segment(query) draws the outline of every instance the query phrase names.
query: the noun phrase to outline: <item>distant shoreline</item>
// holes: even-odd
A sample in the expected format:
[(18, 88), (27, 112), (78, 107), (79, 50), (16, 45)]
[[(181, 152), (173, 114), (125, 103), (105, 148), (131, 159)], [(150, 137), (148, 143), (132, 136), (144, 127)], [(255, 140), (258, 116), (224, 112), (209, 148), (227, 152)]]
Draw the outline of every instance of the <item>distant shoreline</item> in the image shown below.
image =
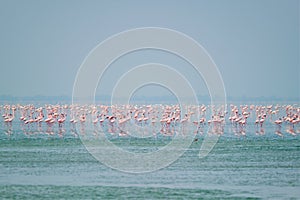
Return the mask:
[[(38, 102), (43, 103), (72, 103), (72, 96), (45, 96), (41, 95), (31, 96), (24, 96), (0, 95), (0, 103), (34, 103)], [(230, 97), (230, 96), (226, 99), (228, 104), (229, 103), (278, 103), (284, 102), (289, 103), (300, 103), (300, 98), (294, 98), (268, 97)], [(143, 103), (147, 104), (160, 103), (179, 103), (175, 97), (171, 96), (139, 96), (132, 99), (131, 98), (131, 102), (136, 103)], [(110, 104), (111, 100), (111, 97), (107, 95), (103, 96), (96, 96), (95, 99), (96, 103)], [(210, 96), (197, 96), (198, 100), (200, 104), (210, 104)], [(124, 102), (126, 99), (114, 99), (117, 101)]]

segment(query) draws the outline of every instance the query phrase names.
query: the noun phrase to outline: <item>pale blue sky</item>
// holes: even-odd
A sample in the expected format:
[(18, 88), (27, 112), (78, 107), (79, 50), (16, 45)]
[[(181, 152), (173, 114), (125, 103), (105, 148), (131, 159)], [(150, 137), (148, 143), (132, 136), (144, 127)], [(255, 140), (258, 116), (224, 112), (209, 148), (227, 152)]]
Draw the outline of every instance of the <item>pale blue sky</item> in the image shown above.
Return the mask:
[[(299, 0), (247, 0), (203, 1), (199, 0), (191, 1), (100, 1), (51, 0), (31, 1), (0, 0), (0, 95), (28, 96), (41, 95), (66, 95), (71, 96), (73, 84), (77, 71), (87, 54), (99, 43), (114, 34), (128, 29), (151, 26), (169, 28), (185, 33), (201, 44), (209, 53), (217, 65), (222, 75), (228, 96), (239, 97), (244, 95), (249, 97), (272, 96), (283, 98), (300, 98), (299, 29)], [(157, 60), (159, 56), (151, 51), (146, 60), (140, 58), (138, 63), (148, 61)], [(201, 86), (196, 90), (201, 94), (207, 94), (205, 87)], [(158, 61), (162, 62), (170, 58), (163, 57)]]

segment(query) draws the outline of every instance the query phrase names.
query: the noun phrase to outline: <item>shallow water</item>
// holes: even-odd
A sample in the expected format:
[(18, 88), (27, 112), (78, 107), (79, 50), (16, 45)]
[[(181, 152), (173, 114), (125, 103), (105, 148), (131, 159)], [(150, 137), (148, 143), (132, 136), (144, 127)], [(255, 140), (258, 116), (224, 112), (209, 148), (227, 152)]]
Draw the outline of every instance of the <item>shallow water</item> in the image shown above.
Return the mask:
[[(29, 128), (32, 132), (26, 132), (17, 126), (13, 125), (11, 132), (7, 132), (7, 126), (1, 123), (0, 146), (0, 199), (39, 199), (43, 198), (56, 199), (92, 199), (96, 198), (109, 199), (119, 198), (150, 199), (190, 199), (194, 198), (201, 199), (241, 199), (252, 198), (283, 199), (298, 198), (300, 194), (300, 134), (294, 136), (284, 133), (284, 138), (274, 134), (274, 126), (266, 126), (263, 135), (257, 135), (254, 127), (248, 126), (246, 136), (237, 135), (233, 133), (229, 127), (221, 137), (211, 153), (203, 159), (199, 159), (198, 154), (203, 138), (199, 133), (196, 137), (200, 139), (193, 143), (177, 161), (165, 168), (151, 173), (137, 174), (126, 173), (111, 169), (98, 161), (86, 150), (79, 138), (66, 128), (62, 135), (56, 130), (52, 136)], [(160, 135), (156, 137), (140, 139), (129, 137), (110, 136), (110, 140), (122, 148), (138, 152), (150, 152), (169, 143), (173, 137)], [(85, 130), (87, 135), (94, 132)]]

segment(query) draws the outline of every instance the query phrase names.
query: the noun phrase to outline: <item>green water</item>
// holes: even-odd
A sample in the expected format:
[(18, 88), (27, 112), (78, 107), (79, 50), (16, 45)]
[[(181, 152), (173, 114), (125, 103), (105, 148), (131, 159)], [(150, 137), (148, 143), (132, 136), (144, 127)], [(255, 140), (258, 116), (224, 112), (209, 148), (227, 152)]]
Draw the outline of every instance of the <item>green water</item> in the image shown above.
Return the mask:
[[(98, 161), (89, 154), (78, 138), (36, 137), (7, 137), (2, 135), (0, 143), (0, 199), (130, 199), (250, 199), (296, 199), (300, 197), (300, 136), (288, 137), (230, 137), (222, 136), (211, 153), (203, 159), (198, 158), (199, 149), (201, 145), (202, 138), (192, 144), (182, 157), (168, 167), (151, 173), (139, 174), (124, 173), (111, 169)], [(168, 143), (172, 138), (167, 138), (146, 139), (114, 138), (110, 139), (116, 144), (127, 149), (139, 149), (143, 151), (152, 150), (154, 146), (162, 146)]]

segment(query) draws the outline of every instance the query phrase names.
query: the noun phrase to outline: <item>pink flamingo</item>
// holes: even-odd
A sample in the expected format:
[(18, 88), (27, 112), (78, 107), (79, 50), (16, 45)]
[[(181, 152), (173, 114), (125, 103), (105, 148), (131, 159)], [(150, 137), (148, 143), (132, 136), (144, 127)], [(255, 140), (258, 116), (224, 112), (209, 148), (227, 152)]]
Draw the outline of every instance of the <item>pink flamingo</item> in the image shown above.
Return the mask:
[(58, 121), (60, 128), (65, 121), (66, 119), (66, 114), (62, 113), (61, 112), (60, 117), (57, 121)]
[(12, 114), (7, 115), (9, 116), (3, 121), (8, 122), (12, 122), (15, 116), (15, 112), (16, 108), (14, 106), (12, 109)]

